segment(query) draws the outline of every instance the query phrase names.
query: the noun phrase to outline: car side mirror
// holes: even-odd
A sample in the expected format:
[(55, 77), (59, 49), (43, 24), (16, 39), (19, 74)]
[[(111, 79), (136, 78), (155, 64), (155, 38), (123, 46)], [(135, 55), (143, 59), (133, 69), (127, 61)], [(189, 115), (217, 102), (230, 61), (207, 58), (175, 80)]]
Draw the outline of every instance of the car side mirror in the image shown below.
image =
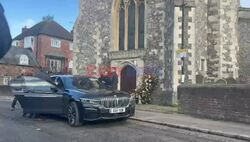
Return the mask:
[(60, 82), (56, 81), (53, 83), (57, 86), (60, 84), (58, 83)]

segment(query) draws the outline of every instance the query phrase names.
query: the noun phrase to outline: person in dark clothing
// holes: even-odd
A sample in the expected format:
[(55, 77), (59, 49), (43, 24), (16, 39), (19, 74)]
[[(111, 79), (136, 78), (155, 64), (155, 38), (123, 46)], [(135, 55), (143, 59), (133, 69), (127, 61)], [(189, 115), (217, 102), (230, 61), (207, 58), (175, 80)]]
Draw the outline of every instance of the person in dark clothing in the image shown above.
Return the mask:
[(118, 76), (116, 72), (113, 72), (112, 74), (111, 83), (112, 81), (111, 85), (112, 83), (112, 88), (113, 90), (117, 90), (118, 80)]
[[(14, 111), (15, 109), (15, 105), (16, 107), (17, 101), (18, 101), (16, 97), (14, 97), (14, 98), (11, 105), (11, 111)], [(21, 81), (21, 79), (24, 75), (25, 74), (25, 70), (23, 70), (21, 74), (18, 76), (17, 77), (15, 80), (17, 80), (15, 82)], [(17, 89), (22, 89), (20, 88), (14, 88)], [(11, 82), (8, 84), (11, 84), (12, 80)]]
[(0, 2), (0, 59), (7, 53), (11, 46), (11, 42), (12, 42), (11, 36), (8, 24), (6, 19), (4, 15), (4, 10)]
[(11, 105), (11, 111), (14, 111), (15, 109), (16, 104), (18, 100), (17, 99), (15, 96), (14, 98)]
[(109, 89), (116, 90), (117, 90), (118, 78), (118, 74), (117, 76), (116, 72), (111, 72), (113, 73), (108, 73), (108, 74), (107, 76), (103, 76), (103, 74), (99, 79), (99, 80), (103, 85), (104, 87)]

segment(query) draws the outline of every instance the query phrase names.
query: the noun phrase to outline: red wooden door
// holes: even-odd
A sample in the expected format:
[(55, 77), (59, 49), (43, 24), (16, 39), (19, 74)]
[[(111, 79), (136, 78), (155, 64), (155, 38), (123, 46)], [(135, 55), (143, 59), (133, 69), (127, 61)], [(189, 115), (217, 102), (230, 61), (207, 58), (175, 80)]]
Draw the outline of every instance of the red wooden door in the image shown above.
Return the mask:
[(133, 67), (129, 66), (127, 66), (123, 68), (121, 74), (121, 90), (127, 92), (131, 92), (135, 90), (136, 88), (136, 71)]

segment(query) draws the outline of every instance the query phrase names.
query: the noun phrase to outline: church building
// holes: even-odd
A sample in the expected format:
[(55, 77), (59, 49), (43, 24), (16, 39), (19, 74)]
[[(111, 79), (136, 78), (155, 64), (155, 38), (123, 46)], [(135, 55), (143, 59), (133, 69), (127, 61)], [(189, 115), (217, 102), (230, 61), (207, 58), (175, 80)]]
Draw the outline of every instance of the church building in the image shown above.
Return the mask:
[[(177, 87), (182, 83), (191, 84), (195, 84), (197, 81), (196, 75), (201, 75), (208, 80), (213, 81), (220, 77), (227, 77), (231, 76), (237, 79), (237, 66), (236, 53), (238, 49), (237, 38), (236, 32), (237, 18), (239, 0), (190, 0), (186, 1), (180, 0), (80, 0), (80, 8), (79, 15), (74, 27), (74, 59), (73, 74), (86, 75), (88, 66), (105, 67), (111, 66), (121, 69), (121, 76), (119, 76), (117, 85), (119, 90), (130, 91), (138, 87), (141, 83), (141, 79), (148, 69), (154, 72), (159, 80), (159, 86), (153, 94), (153, 103), (162, 105), (173, 104), (177, 102)], [(130, 74), (127, 78), (125, 74)], [(222, 18), (218, 15), (224, 15)]]

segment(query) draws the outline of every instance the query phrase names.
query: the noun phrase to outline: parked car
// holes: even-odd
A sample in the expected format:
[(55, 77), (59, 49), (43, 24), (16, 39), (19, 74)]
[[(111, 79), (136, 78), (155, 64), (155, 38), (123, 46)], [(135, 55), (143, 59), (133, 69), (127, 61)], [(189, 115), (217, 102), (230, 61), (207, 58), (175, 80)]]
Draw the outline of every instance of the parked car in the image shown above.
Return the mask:
[(130, 117), (134, 115), (135, 111), (135, 101), (133, 96), (131, 96), (127, 93), (115, 90), (111, 90), (107, 89), (95, 78), (89, 78), (82, 76), (61, 75), (63, 76), (52, 76), (51, 78), (54, 83), (50, 83), (44, 80), (34, 77), (21, 77), (17, 79), (11, 81), (10, 85), (13, 89), (13, 93), (20, 103), (24, 113), (37, 114), (54, 114), (61, 115), (67, 117), (70, 126), (80, 126), (83, 122), (88, 121), (92, 121), (106, 119), (121, 119), (125, 120)]

